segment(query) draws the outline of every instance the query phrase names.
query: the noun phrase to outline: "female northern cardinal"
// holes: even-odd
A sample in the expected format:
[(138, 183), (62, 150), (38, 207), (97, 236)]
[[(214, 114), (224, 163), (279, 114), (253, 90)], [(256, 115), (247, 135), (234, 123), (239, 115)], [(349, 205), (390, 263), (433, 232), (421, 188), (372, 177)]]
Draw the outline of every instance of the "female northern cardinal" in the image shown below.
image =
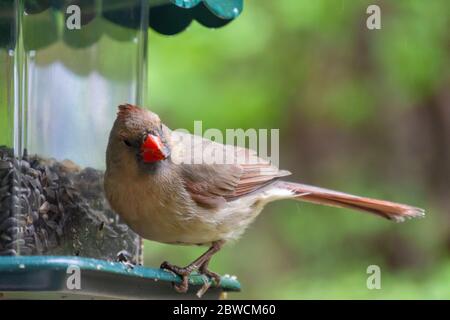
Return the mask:
[[(133, 230), (146, 239), (171, 244), (206, 245), (211, 246), (205, 253), (186, 267), (182, 268), (165, 262), (160, 266), (181, 276), (183, 280), (175, 289), (184, 293), (188, 288), (188, 275), (195, 270), (215, 279), (217, 284), (221, 280), (218, 275), (208, 270), (208, 264), (212, 256), (229, 240), (237, 239), (261, 211), (266, 204), (272, 201), (283, 199), (292, 199), (326, 205), (355, 209), (375, 214), (391, 220), (401, 221), (407, 218), (425, 215), (423, 209), (386, 201), (367, 198), (301, 184), (278, 180), (291, 173), (279, 169), (257, 156), (253, 151), (243, 148), (219, 144), (212, 141), (171, 130), (162, 124), (157, 114), (133, 105), (128, 104), (119, 106), (119, 112), (110, 134), (106, 155), (105, 192), (111, 206), (130, 226)], [(230, 164), (209, 164), (191, 160), (199, 143), (204, 149), (220, 152), (231, 152), (234, 162)]]

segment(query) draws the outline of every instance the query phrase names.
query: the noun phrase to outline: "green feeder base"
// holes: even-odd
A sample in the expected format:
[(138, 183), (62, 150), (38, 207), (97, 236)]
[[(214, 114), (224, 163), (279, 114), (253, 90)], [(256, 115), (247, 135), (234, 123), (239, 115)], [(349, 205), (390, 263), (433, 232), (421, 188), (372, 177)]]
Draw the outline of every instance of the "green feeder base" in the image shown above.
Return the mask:
[[(197, 299), (196, 293), (208, 279), (196, 273), (190, 277), (190, 290), (185, 294), (176, 293), (171, 283), (182, 281), (179, 277), (167, 271), (139, 266), (132, 267), (126, 264), (118, 262), (110, 262), (97, 259), (68, 256), (5, 256), (0, 258), (0, 298), (13, 299), (145, 299)], [(226, 276), (221, 279), (220, 288), (212, 285), (202, 297), (208, 299), (215, 299), (222, 298), (225, 292), (232, 291), (240, 291), (240, 283), (233, 277)]]

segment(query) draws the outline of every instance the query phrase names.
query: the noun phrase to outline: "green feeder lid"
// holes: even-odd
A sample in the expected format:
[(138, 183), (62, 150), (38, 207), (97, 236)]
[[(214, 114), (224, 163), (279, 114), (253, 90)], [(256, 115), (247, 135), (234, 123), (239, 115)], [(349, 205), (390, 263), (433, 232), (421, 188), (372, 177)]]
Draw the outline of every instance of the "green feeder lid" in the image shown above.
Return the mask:
[[(24, 18), (25, 45), (27, 50), (35, 50), (43, 48), (62, 38), (69, 46), (77, 48), (85, 48), (97, 42), (104, 33), (115, 39), (130, 40), (130, 34), (141, 28), (142, 18), (141, 14), (143, 2), (138, 0), (24, 0), (24, 9), (28, 17)], [(239, 16), (243, 9), (243, 0), (148, 0), (149, 17), (148, 22), (150, 27), (162, 34), (173, 35), (185, 30), (194, 20), (207, 28), (219, 28), (226, 25)], [(11, 49), (15, 47), (15, 22), (16, 18), (14, 0), (0, 0), (0, 47)], [(82, 30), (70, 30), (61, 27), (60, 20), (61, 15), (68, 17), (66, 10), (70, 5), (80, 6)], [(106, 25), (106, 21), (119, 27), (119, 30)], [(122, 31), (121, 28), (129, 31)]]
[[(132, 267), (120, 262), (111, 262), (97, 259), (67, 256), (2, 256), (0, 260), (0, 297), (25, 299), (38, 298), (44, 299), (53, 298), (101, 298), (140, 299), (165, 298), (178, 299), (194, 298), (196, 293), (208, 279), (198, 274), (192, 275), (189, 280), (190, 288), (186, 295), (177, 293), (172, 286), (172, 282), (179, 283), (181, 278), (167, 271), (139, 266)], [(205, 292), (204, 298), (219, 298), (222, 292), (240, 291), (240, 283), (233, 277), (226, 276), (221, 279), (220, 288), (213, 285)], [(76, 272), (79, 272), (79, 279), (75, 281)], [(76, 285), (78, 280), (79, 289)]]
[(163, 34), (172, 35), (180, 32), (187, 28), (193, 20), (195, 20), (206, 27), (213, 28), (218, 28), (227, 24), (237, 17), (242, 12), (243, 6), (243, 0), (170, 0), (171, 3), (157, 5), (150, 8), (149, 25), (155, 30)]
[(170, 0), (175, 4), (180, 7), (185, 8), (192, 8), (196, 6), (202, 2), (216, 15), (224, 19), (233, 19), (237, 17), (241, 13), (243, 6), (243, 0)]

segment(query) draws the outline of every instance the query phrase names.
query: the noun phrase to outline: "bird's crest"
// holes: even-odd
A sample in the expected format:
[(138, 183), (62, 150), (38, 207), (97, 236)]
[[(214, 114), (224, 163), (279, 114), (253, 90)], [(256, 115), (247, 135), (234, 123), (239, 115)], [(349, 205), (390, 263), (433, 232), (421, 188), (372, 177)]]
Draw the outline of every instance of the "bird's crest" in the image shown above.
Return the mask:
[(119, 118), (123, 119), (130, 116), (131, 114), (136, 113), (142, 113), (143, 110), (137, 106), (130, 104), (126, 103), (128, 104), (123, 104), (118, 106), (119, 112), (118, 110), (118, 114), (117, 114)]

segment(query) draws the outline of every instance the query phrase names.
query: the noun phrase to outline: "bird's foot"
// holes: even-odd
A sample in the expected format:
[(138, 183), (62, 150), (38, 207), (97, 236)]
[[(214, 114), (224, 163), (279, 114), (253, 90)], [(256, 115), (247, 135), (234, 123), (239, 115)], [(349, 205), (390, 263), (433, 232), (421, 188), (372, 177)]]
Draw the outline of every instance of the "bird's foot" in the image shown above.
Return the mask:
[[(176, 291), (183, 293), (187, 292), (189, 283), (189, 276), (195, 269), (201, 274), (215, 280), (215, 284), (218, 286), (220, 283), (220, 276), (217, 274), (208, 270), (208, 265), (212, 255), (219, 251), (224, 243), (225, 242), (221, 240), (213, 242), (210, 248), (202, 255), (193, 262), (184, 268), (175, 266), (171, 264), (166, 261), (162, 263), (160, 268), (170, 271), (181, 277), (182, 279), (181, 283), (174, 284)], [(197, 296), (201, 297), (208, 289), (212, 282), (206, 279), (202, 288), (197, 292)]]
[(189, 285), (188, 283), (189, 275), (192, 273), (193, 269), (191, 266), (185, 267), (179, 267), (171, 264), (166, 261), (165, 261), (161, 264), (160, 268), (163, 269), (170, 271), (177, 275), (181, 277), (182, 279), (181, 283), (175, 284), (174, 282), (174, 287), (177, 292), (182, 293), (186, 293), (188, 290)]
[(161, 264), (160, 268), (170, 271), (181, 277), (182, 279), (181, 283), (175, 284), (174, 283), (174, 287), (177, 292), (184, 293), (188, 291), (189, 285), (189, 277), (192, 272), (197, 269), (200, 274), (209, 277), (204, 282), (204, 284), (201, 289), (196, 293), (199, 298), (208, 290), (211, 285), (210, 279), (214, 281), (215, 286), (220, 286), (220, 275), (207, 269), (207, 262), (199, 267), (192, 264), (186, 267), (179, 267), (171, 264), (165, 261)]
[(200, 274), (205, 275), (209, 278), (213, 280), (215, 285), (218, 286), (220, 285), (221, 277), (220, 275), (214, 272), (209, 270), (207, 267), (207, 265), (202, 265), (198, 270)]
[(204, 294), (210, 287), (212, 283), (211, 279), (212, 280), (214, 280), (214, 284), (215, 286), (219, 286), (220, 285), (221, 277), (220, 275), (214, 272), (210, 271), (207, 267), (208, 263), (206, 263), (200, 267), (198, 271), (199, 271), (199, 273), (209, 278), (210, 279), (205, 279), (204, 284), (202, 287), (196, 294), (200, 299)]

